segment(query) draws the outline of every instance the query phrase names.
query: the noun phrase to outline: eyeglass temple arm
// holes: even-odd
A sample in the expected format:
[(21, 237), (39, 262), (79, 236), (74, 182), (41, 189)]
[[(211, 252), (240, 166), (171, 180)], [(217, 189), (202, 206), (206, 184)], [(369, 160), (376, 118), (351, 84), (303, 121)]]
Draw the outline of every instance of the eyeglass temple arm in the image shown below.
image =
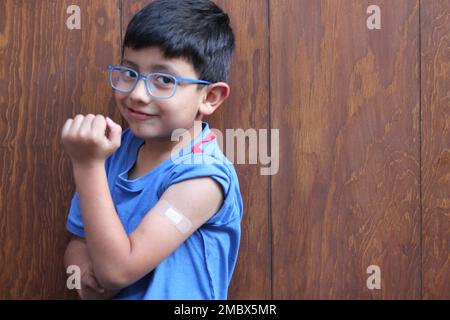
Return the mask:
[(182, 82), (197, 83), (204, 84), (212, 84), (212, 82), (201, 80), (192, 79), (186, 78), (177, 78), (176, 77), (177, 81)]

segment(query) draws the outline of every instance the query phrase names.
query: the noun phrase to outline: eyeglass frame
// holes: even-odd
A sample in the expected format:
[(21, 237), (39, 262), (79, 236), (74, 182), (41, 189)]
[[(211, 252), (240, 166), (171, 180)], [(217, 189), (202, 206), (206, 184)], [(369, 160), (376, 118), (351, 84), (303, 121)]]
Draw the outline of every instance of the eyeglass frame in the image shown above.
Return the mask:
[[(146, 74), (142, 74), (139, 72), (129, 67), (124, 66), (112, 65), (108, 65), (109, 79), (111, 87), (116, 90), (125, 93), (129, 93), (133, 91), (140, 80), (144, 80), (145, 86), (149, 95), (157, 99), (167, 99), (172, 98), (175, 94), (177, 89), (180, 82), (199, 84), (209, 85), (214, 83), (208, 81), (196, 79), (176, 77), (176, 76), (167, 73), (155, 72), (151, 72)], [(175, 86), (172, 95), (168, 97), (155, 97), (151, 92), (148, 81), (148, 77), (155, 74), (169, 77), (175, 80)], [(113, 85), (112, 78), (112, 70), (126, 70), (135, 72), (138, 75), (135, 82), (131, 89), (127, 91), (118, 89)]]

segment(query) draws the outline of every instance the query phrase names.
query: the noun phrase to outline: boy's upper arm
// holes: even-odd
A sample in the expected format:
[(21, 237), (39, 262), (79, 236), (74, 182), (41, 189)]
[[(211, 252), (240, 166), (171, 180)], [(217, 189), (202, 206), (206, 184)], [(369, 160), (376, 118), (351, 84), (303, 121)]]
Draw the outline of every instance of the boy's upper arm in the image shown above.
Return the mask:
[[(209, 177), (203, 177), (201, 178), (189, 179), (172, 185), (165, 191), (158, 202), (146, 215), (137, 228), (130, 236), (131, 253), (128, 261), (124, 264), (125, 268), (122, 281), (125, 286), (130, 284), (136, 281), (155, 268), (159, 263), (173, 252), (178, 247), (196, 230), (207, 221), (221, 208), (224, 197), (222, 187), (216, 181)], [(187, 232), (180, 231), (174, 223), (164, 214), (168, 207), (168, 203), (171, 209), (176, 211), (175, 215), (179, 218), (181, 213), (192, 224)]]

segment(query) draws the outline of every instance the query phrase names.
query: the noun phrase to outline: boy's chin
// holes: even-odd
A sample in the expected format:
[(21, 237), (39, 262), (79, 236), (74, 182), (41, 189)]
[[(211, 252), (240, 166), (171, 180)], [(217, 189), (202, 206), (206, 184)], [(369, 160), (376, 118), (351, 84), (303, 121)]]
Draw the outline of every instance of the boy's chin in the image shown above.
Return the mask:
[(138, 124), (132, 123), (128, 123), (130, 129), (134, 135), (140, 138), (145, 139), (171, 139), (171, 135), (167, 135), (156, 128), (142, 126)]

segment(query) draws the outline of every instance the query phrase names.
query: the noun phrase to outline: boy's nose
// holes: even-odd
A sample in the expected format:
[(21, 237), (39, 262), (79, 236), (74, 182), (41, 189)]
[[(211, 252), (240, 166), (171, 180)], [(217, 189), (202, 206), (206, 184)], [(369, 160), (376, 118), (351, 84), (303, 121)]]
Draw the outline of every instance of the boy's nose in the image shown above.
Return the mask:
[(130, 94), (130, 98), (134, 100), (139, 100), (144, 102), (148, 104), (152, 98), (147, 90), (145, 82), (143, 79), (140, 79), (133, 90)]

